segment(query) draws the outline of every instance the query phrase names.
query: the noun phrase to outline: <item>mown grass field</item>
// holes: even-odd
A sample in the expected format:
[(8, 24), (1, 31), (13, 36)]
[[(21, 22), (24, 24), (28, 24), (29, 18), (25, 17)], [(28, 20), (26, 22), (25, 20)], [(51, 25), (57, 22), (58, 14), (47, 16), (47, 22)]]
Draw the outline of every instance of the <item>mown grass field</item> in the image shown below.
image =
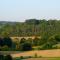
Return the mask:
[(52, 57), (54, 58), (50, 57), (51, 58), (45, 57), (47, 58), (35, 58), (23, 59), (14, 59), (17, 60), (60, 60), (60, 57)]
[[(22, 59), (23, 60), (60, 60), (60, 49), (55, 49), (51, 50), (41, 50), (29, 51), (24, 52), (16, 51), (0, 51), (0, 53), (5, 54), (9, 54), (14, 58), (18, 58), (16, 59), (15, 60), (22, 60), (20, 59), (21, 56), (26, 57), (32, 56), (30, 57), (32, 58), (28, 58)], [(37, 58), (34, 57), (36, 57), (35, 54), (37, 54)]]
[(30, 59), (24, 59), (27, 60), (60, 60), (60, 58), (32, 58)]
[(35, 56), (33, 55), (37, 54), (37, 56), (48, 57), (60, 57), (60, 49), (55, 49), (51, 50), (41, 50), (29, 51), (23, 52), (12, 54), (11, 53), (12, 57), (16, 57), (25, 56)]

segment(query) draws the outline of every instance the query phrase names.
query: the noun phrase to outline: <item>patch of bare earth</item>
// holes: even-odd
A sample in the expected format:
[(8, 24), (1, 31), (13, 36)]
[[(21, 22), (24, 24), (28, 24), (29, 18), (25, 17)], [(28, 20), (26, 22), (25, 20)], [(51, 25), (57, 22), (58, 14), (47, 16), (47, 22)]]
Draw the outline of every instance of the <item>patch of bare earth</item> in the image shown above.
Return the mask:
[(39, 50), (35, 51), (29, 51), (21, 53), (12, 54), (11, 53), (12, 57), (16, 57), (25, 56), (35, 56), (33, 55), (37, 54), (37, 56), (48, 57), (60, 57), (60, 49), (55, 49), (57, 50), (41, 50), (37, 51)]

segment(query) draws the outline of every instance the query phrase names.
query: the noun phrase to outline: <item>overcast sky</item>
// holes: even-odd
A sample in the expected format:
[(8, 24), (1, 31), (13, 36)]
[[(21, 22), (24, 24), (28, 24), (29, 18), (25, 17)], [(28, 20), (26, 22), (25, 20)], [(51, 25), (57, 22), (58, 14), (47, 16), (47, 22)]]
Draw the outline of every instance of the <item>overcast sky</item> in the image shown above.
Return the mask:
[(33, 18), (40, 19), (60, 19), (60, 0), (0, 0), (0, 21), (24, 21), (24, 20)]

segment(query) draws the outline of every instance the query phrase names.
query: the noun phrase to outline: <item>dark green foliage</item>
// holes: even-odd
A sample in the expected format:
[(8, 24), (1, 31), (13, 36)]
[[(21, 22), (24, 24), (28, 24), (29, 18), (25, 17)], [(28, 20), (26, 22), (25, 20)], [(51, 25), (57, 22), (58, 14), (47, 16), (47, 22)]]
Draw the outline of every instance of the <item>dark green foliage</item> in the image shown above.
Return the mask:
[[(48, 21), (44, 19), (42, 20), (33, 19), (30, 19), (26, 20), (26, 21), (22, 23), (23, 22), (13, 22), (2, 24), (2, 22), (0, 26), (1, 26), (0, 31), (0, 36), (5, 36), (3, 37), (8, 36), (31, 36), (35, 35), (40, 36), (45, 36), (45, 35), (49, 37), (50, 36), (52, 36), (56, 34), (60, 34), (60, 20), (48, 20)], [(2, 26), (3, 25), (3, 28)]]
[(34, 43), (32, 38), (29, 38), (25, 41), (29, 42), (33, 47), (34, 45)]
[(4, 60), (4, 55), (0, 55), (0, 60)]
[(50, 37), (47, 42), (48, 44), (53, 45), (57, 44), (57, 42), (55, 38), (56, 37)]
[[(18, 49), (25, 50), (31, 50), (31, 46), (42, 46), (42, 48), (47, 49), (53, 48), (52, 47), (52, 46), (59, 43), (60, 45), (60, 20), (48, 20), (42, 19), (44, 20), (30, 19), (26, 20), (26, 21), (22, 23), (23, 22), (6, 22), (8, 23), (4, 22), (4, 25), (2, 22), (0, 25), (1, 26), (0, 31), (0, 37), (4, 37), (2, 38), (0, 38), (0, 50), (2, 46), (3, 48), (2, 50), (6, 49), (5, 50), (11, 48), (12, 50), (12, 46), (15, 50), (15, 46), (17, 51)], [(27, 40), (24, 38), (21, 39), (20, 42), (17, 43), (17, 42), (13, 44), (13, 43), (10, 37), (13, 37), (11, 36), (16, 37), (18, 36), (19, 37), (23, 36), (21, 37), (25, 37), (28, 36), (26, 37), (31, 36), (39, 36), (42, 38), (38, 39), (40, 38), (31, 39), (27, 39)], [(6, 46), (8, 48), (5, 49)], [(26, 47), (30, 47), (30, 49), (28, 48)]]
[(31, 42), (28, 41), (24, 38), (22, 38), (20, 42), (20, 50), (25, 51), (32, 50), (32, 46)]
[(13, 60), (13, 59), (11, 55), (5, 55), (7, 56), (1, 55), (0, 56), (0, 60)]
[(43, 49), (52, 49), (52, 45), (47, 43), (47, 45), (46, 43), (43, 47)]
[(21, 56), (20, 55), (20, 59), (23, 59), (25, 57)]
[(13, 43), (11, 38), (9, 37), (3, 37), (5, 38), (0, 38), (0, 51), (5, 51), (12, 50), (12, 47)]
[(22, 43), (20, 47), (22, 51), (27, 51), (32, 50), (32, 47), (30, 43), (26, 42), (24, 43)]
[(55, 38), (57, 42), (60, 42), (60, 35), (56, 35)]
[(23, 37), (20, 41), (20, 44), (25, 43), (26, 39), (24, 38)]
[(4, 42), (2, 38), (0, 38), (0, 46), (4, 46)]
[(43, 45), (43, 44), (47, 43), (48, 37), (46, 36), (42, 37), (41, 38), (39, 41), (39, 45)]
[(39, 44), (40, 39), (36, 37), (36, 38), (33, 39), (33, 42), (34, 46), (38, 46)]
[(32, 24), (36, 25), (39, 24), (39, 20), (35, 19), (30, 19), (26, 20), (27, 25), (28, 24)]
[(10, 37), (5, 37), (3, 38), (4, 42), (4, 45), (7, 45), (8, 47), (12, 47), (12, 41)]
[(12, 55), (7, 55), (6, 57), (5, 55), (5, 60), (13, 60), (11, 56)]

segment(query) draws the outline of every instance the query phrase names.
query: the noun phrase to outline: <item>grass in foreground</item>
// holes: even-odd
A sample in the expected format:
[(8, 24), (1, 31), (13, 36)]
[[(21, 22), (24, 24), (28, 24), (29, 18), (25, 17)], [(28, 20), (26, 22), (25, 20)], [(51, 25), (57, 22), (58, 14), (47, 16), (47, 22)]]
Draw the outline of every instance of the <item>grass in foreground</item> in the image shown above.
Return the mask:
[(14, 60), (60, 60), (60, 57), (54, 57), (52, 58), (42, 57), (40, 58), (29, 58), (23, 59), (17, 58)]

